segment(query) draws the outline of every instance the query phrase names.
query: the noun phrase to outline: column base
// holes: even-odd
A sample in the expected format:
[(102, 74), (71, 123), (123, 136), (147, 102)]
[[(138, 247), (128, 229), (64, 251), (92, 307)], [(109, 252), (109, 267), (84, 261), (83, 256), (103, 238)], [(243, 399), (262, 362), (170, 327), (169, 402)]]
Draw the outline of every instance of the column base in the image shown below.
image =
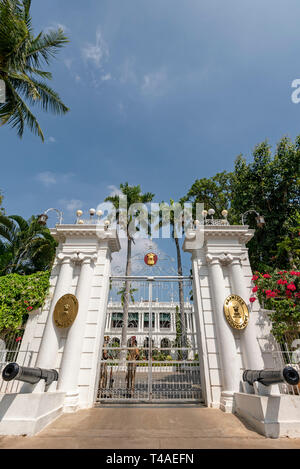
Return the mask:
[(220, 410), (221, 410), (226, 413), (234, 413), (235, 409), (235, 405), (234, 392), (227, 391), (223, 391), (221, 394), (220, 401)]
[(76, 391), (72, 392), (66, 393), (64, 402), (63, 411), (65, 413), (73, 413), (78, 411), (79, 409), (79, 393)]
[(17, 393), (0, 395), (0, 435), (25, 435), (32, 436), (41, 431), (46, 426), (62, 414), (64, 398), (65, 393), (59, 392), (54, 393), (39, 393), (23, 394)]

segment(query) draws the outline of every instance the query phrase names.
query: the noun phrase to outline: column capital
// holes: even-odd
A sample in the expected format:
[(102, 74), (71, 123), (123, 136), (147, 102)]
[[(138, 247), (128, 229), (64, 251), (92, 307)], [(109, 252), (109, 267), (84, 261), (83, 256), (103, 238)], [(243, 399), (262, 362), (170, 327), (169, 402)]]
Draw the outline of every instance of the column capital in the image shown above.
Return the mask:
[(59, 253), (56, 258), (61, 264), (64, 263), (71, 263), (72, 259), (72, 254), (60, 253)]
[(214, 264), (218, 264), (227, 265), (231, 263), (233, 259), (232, 255), (231, 254), (223, 253), (221, 254), (208, 254), (206, 255), (206, 259), (207, 263), (212, 265)]
[(242, 253), (240, 254), (224, 252), (222, 253), (215, 253), (207, 254), (206, 256), (206, 260), (208, 264), (216, 264), (220, 263), (220, 264), (225, 266), (231, 264), (239, 264), (241, 265), (242, 260), (246, 260), (247, 258), (246, 254)]
[(77, 254), (73, 256), (73, 261), (82, 264), (89, 264), (92, 262), (96, 262), (98, 257), (96, 252), (92, 252), (94, 253), (75, 253)]
[(93, 261), (95, 262), (96, 261), (98, 257), (96, 252), (90, 253), (78, 253), (80, 252), (64, 253), (62, 252), (57, 255), (57, 260), (61, 263), (72, 263), (70, 262), (77, 263), (85, 263)]

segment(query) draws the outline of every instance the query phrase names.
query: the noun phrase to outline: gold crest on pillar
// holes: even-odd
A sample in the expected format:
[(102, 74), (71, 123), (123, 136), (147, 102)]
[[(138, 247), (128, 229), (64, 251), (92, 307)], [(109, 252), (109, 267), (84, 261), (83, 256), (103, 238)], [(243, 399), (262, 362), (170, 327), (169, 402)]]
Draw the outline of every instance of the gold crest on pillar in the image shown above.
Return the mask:
[(71, 326), (74, 322), (77, 316), (79, 306), (77, 298), (71, 294), (66, 294), (60, 298), (56, 304), (53, 315), (53, 319), (55, 324), (58, 328), (67, 328)]
[(247, 306), (244, 300), (239, 296), (234, 294), (227, 297), (224, 304), (224, 313), (228, 323), (232, 328), (240, 330), (245, 329), (248, 324), (249, 320), (249, 311)]

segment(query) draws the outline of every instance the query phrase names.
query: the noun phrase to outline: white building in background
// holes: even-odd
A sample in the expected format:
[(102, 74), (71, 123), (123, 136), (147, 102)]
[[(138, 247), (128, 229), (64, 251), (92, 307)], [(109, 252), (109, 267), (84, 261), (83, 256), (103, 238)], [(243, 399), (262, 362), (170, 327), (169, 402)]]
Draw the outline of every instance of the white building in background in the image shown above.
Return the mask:
[[(158, 348), (170, 348), (170, 356), (176, 355), (173, 350), (176, 337), (176, 310), (179, 315), (179, 304), (174, 302), (160, 302), (157, 300), (152, 302), (152, 327), (151, 334), (153, 347)], [(128, 340), (128, 346), (131, 337), (136, 337), (137, 346), (141, 348), (149, 346), (149, 303), (146, 299), (130, 304), (129, 309), (127, 334)], [(109, 345), (115, 344), (120, 344), (121, 340), (123, 315), (123, 308), (121, 303), (110, 301), (107, 308), (107, 314), (105, 328), (105, 336), (109, 337)], [(188, 342), (188, 346), (191, 350), (189, 353), (189, 359), (194, 359), (195, 351), (197, 347), (196, 340), (193, 304), (189, 302), (184, 302), (186, 329)]]

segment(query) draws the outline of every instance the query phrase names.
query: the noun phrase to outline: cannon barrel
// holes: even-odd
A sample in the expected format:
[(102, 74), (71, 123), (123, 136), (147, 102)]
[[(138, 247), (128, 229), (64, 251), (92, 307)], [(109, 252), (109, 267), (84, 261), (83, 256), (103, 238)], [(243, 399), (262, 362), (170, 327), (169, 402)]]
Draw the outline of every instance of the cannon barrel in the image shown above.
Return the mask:
[(281, 370), (245, 370), (243, 374), (243, 381), (253, 385), (254, 382), (258, 382), (266, 386), (269, 386), (273, 384), (285, 383), (291, 385), (297, 385), (300, 379), (298, 373), (296, 369), (290, 366), (286, 366)]
[(4, 381), (9, 381), (16, 380), (21, 381), (26, 383), (35, 384), (41, 380), (45, 380), (47, 387), (54, 381), (58, 381), (58, 373), (55, 369), (49, 370), (38, 368), (33, 368), (20, 366), (16, 363), (9, 363), (4, 369), (2, 373), (2, 377)]

